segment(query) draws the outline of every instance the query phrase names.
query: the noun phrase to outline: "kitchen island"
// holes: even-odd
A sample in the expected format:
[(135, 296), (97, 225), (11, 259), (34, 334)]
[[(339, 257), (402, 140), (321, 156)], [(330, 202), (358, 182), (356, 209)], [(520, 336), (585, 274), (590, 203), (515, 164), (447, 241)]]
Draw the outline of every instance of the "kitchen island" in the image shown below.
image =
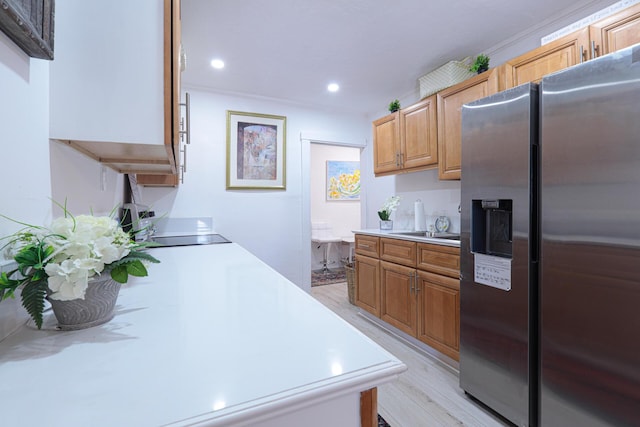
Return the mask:
[(360, 426), (360, 394), (395, 378), (407, 368), (397, 359), (239, 245), (225, 244), (152, 249), (154, 255), (163, 262), (150, 266), (150, 276), (131, 280), (121, 288), (114, 320), (83, 331), (57, 332), (52, 312), (46, 312), (42, 331), (27, 324), (0, 342), (0, 362), (1, 424), (9, 426), (249, 426)]

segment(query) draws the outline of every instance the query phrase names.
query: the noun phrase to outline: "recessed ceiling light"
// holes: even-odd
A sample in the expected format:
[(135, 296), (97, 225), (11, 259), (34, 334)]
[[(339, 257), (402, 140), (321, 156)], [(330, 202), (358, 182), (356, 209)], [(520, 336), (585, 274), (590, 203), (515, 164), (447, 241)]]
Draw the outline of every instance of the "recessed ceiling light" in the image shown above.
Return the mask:
[(328, 91), (333, 92), (337, 92), (339, 89), (339, 85), (336, 83), (330, 83), (327, 87)]
[(223, 61), (219, 59), (213, 59), (211, 62), (211, 66), (216, 69), (221, 69), (225, 67), (224, 61)]

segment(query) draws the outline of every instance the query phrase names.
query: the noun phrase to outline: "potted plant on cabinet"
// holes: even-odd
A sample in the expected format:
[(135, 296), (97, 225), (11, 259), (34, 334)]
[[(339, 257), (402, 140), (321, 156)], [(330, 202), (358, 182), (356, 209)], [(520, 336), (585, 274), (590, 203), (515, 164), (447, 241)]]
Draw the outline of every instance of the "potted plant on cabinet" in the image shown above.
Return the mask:
[(488, 70), (489, 66), (489, 60), (490, 60), (489, 56), (488, 56), (484, 54), (479, 54), (476, 58), (473, 64), (470, 68), (470, 71), (475, 72), (479, 74), (483, 72)]
[(400, 109), (400, 103), (398, 99), (395, 99), (389, 104), (388, 109), (392, 114)]

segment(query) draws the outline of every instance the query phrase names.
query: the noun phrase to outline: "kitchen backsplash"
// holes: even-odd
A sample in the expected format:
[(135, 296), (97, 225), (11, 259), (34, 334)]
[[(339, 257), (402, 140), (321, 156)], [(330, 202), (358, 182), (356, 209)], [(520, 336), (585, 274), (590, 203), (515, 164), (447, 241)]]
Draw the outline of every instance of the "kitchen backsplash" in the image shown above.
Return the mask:
[(419, 199), (423, 204), (427, 231), (430, 225), (435, 225), (435, 221), (438, 216), (448, 216), (450, 223), (449, 232), (460, 232), (460, 215), (458, 210), (460, 203), (460, 181), (442, 181), (438, 179), (438, 170), (434, 169), (420, 172), (397, 175), (395, 184), (396, 194), (401, 197), (401, 202), (396, 212), (392, 216), (394, 223), (394, 229), (401, 229), (414, 230), (415, 223), (414, 218), (414, 203)]
[(398, 192), (397, 195), (401, 196), (401, 201), (397, 210), (392, 218), (394, 221), (394, 229), (400, 229), (413, 230), (415, 226), (414, 216), (415, 214), (414, 203), (418, 200), (422, 201), (424, 208), (426, 225), (426, 229), (429, 230), (429, 225), (434, 225), (438, 216), (445, 216), (449, 218), (450, 223), (449, 232), (460, 232), (460, 216), (458, 209), (460, 202), (460, 191), (456, 189), (444, 189), (442, 190), (435, 190), (404, 192)]

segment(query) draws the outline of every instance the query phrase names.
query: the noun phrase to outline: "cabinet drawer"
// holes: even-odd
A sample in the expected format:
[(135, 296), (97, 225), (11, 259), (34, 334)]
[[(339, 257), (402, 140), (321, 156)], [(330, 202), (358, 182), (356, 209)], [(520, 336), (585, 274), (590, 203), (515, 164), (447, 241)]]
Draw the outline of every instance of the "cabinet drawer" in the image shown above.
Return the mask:
[(415, 242), (397, 239), (381, 238), (380, 241), (380, 259), (412, 267), (416, 267), (416, 253), (417, 243)]
[(460, 274), (460, 248), (446, 246), (423, 243), (418, 243), (417, 266), (418, 269), (424, 270), (458, 279)]
[(379, 257), (379, 238), (374, 236), (355, 234), (355, 252), (358, 254), (370, 256), (377, 258)]

